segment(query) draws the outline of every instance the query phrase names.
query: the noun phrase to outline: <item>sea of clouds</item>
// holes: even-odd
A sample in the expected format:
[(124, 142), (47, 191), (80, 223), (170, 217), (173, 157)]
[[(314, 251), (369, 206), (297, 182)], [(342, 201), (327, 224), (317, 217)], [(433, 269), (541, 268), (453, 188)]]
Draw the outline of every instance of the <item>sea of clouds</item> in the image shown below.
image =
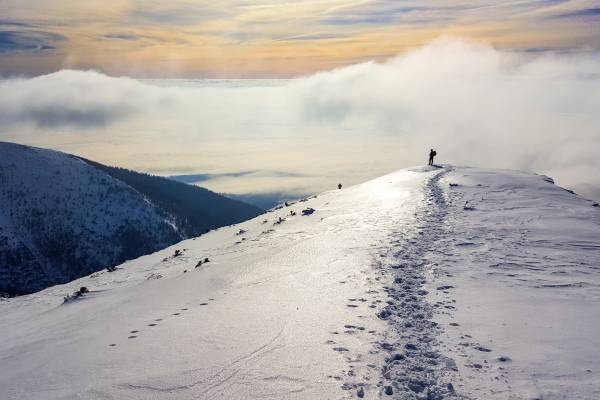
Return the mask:
[[(437, 148), (440, 161), (454, 164), (522, 170), (548, 174), (560, 184), (593, 198), (600, 199), (600, 54), (582, 51), (562, 53), (521, 53), (506, 51), (457, 38), (442, 38), (384, 62), (367, 62), (286, 81), (255, 81), (251, 84), (199, 81), (195, 84), (156, 84), (124, 77), (110, 77), (97, 72), (67, 70), (32, 78), (11, 78), (0, 81), (0, 139), (60, 148), (109, 162), (136, 168), (161, 171), (166, 175), (203, 172), (273, 171), (273, 180), (268, 173), (257, 174), (255, 185), (247, 179), (243, 192), (287, 191), (308, 192), (322, 190), (321, 173), (329, 178), (355, 182), (392, 170), (425, 162), (429, 147)], [(234, 192), (240, 178), (232, 178), (217, 189)], [(71, 139), (81, 137), (81, 147), (65, 145), (65, 134)], [(94, 140), (105, 145), (94, 146), (95, 153), (85, 147)]]

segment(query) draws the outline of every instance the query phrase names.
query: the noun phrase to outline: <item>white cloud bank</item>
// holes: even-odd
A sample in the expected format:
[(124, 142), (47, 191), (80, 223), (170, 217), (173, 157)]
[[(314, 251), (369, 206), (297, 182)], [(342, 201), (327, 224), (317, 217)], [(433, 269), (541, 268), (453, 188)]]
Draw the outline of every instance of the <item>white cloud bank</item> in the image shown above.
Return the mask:
[(149, 104), (147, 100), (156, 101), (158, 94), (155, 90), (132, 79), (122, 78), (111, 78), (93, 71), (84, 71), (64, 70), (59, 72), (30, 79), (11, 79), (0, 82), (0, 122), (4, 125), (33, 124), (41, 128), (52, 128), (64, 126), (89, 127), (107, 126), (128, 116), (141, 115)]
[[(52, 133), (76, 130), (84, 137), (95, 137), (123, 143), (119, 150), (123, 160), (136, 159), (130, 166), (151, 169), (186, 169), (190, 172), (229, 171), (237, 169), (272, 169), (302, 173), (315, 178), (301, 183), (303, 190), (320, 190), (318, 174), (326, 168), (347, 181), (366, 179), (373, 174), (423, 162), (430, 146), (438, 150), (440, 162), (525, 170), (547, 174), (556, 178), (560, 184), (573, 188), (590, 197), (600, 197), (600, 55), (587, 53), (549, 54), (517, 54), (458, 39), (441, 39), (383, 63), (364, 63), (304, 77), (278, 85), (201, 82), (194, 83), (175, 81), (165, 87), (125, 78), (114, 78), (93, 72), (63, 71), (37, 78), (4, 80), (0, 84), (0, 134), (17, 141), (52, 143)], [(191, 163), (190, 149), (202, 154), (202, 163)], [(262, 182), (258, 191), (269, 191), (268, 182)], [(96, 159), (111, 160), (98, 153)], [(91, 154), (81, 147), (78, 153)]]

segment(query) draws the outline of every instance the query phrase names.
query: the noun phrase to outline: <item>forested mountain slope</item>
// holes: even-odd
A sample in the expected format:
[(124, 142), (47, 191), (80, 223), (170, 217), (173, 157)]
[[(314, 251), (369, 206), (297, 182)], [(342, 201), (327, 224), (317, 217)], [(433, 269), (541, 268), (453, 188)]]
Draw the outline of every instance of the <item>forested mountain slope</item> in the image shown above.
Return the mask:
[(105, 172), (117, 170), (94, 163), (85, 162), (74, 156), (55, 151), (0, 142), (0, 293), (11, 295), (30, 293), (58, 283), (64, 283), (107, 267), (159, 250), (183, 239), (203, 233), (209, 229), (238, 222), (257, 215), (261, 210), (202, 189), (181, 184), (165, 179), (121, 170), (129, 179), (117, 179)]

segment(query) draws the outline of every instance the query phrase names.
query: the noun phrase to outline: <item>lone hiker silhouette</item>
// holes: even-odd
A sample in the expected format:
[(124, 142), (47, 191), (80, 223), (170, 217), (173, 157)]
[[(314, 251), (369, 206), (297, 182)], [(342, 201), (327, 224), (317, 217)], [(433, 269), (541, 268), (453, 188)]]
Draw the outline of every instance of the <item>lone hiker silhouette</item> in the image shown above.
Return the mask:
[(434, 158), (437, 154), (437, 152), (433, 149), (431, 149), (429, 155), (429, 165), (433, 165)]

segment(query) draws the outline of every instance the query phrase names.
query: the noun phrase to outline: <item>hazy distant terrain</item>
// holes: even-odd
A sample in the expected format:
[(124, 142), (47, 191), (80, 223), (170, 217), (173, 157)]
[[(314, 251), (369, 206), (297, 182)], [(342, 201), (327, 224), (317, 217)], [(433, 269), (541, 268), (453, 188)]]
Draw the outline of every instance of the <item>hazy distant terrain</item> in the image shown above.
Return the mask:
[[(257, 206), (262, 209), (269, 209), (286, 201), (295, 200), (306, 197), (310, 193), (292, 193), (278, 192), (259, 192), (257, 193), (242, 193), (238, 194), (230, 193), (222, 193), (224, 196)], [(245, 172), (216, 174), (197, 174), (175, 175), (169, 177), (170, 179), (188, 184), (201, 186), (203, 184), (208, 183), (212, 180), (226, 178), (235, 179), (241, 184), (250, 175), (254, 175), (261, 171), (243, 171)]]
[(144, 195), (161, 208), (171, 215), (180, 232), (186, 237), (193, 237), (204, 233), (210, 229), (241, 222), (251, 218), (263, 212), (264, 208), (251, 205), (238, 200), (232, 199), (198, 186), (192, 186), (163, 177), (146, 174), (122, 168), (108, 166), (88, 160), (85, 161), (113, 177), (127, 184)]

